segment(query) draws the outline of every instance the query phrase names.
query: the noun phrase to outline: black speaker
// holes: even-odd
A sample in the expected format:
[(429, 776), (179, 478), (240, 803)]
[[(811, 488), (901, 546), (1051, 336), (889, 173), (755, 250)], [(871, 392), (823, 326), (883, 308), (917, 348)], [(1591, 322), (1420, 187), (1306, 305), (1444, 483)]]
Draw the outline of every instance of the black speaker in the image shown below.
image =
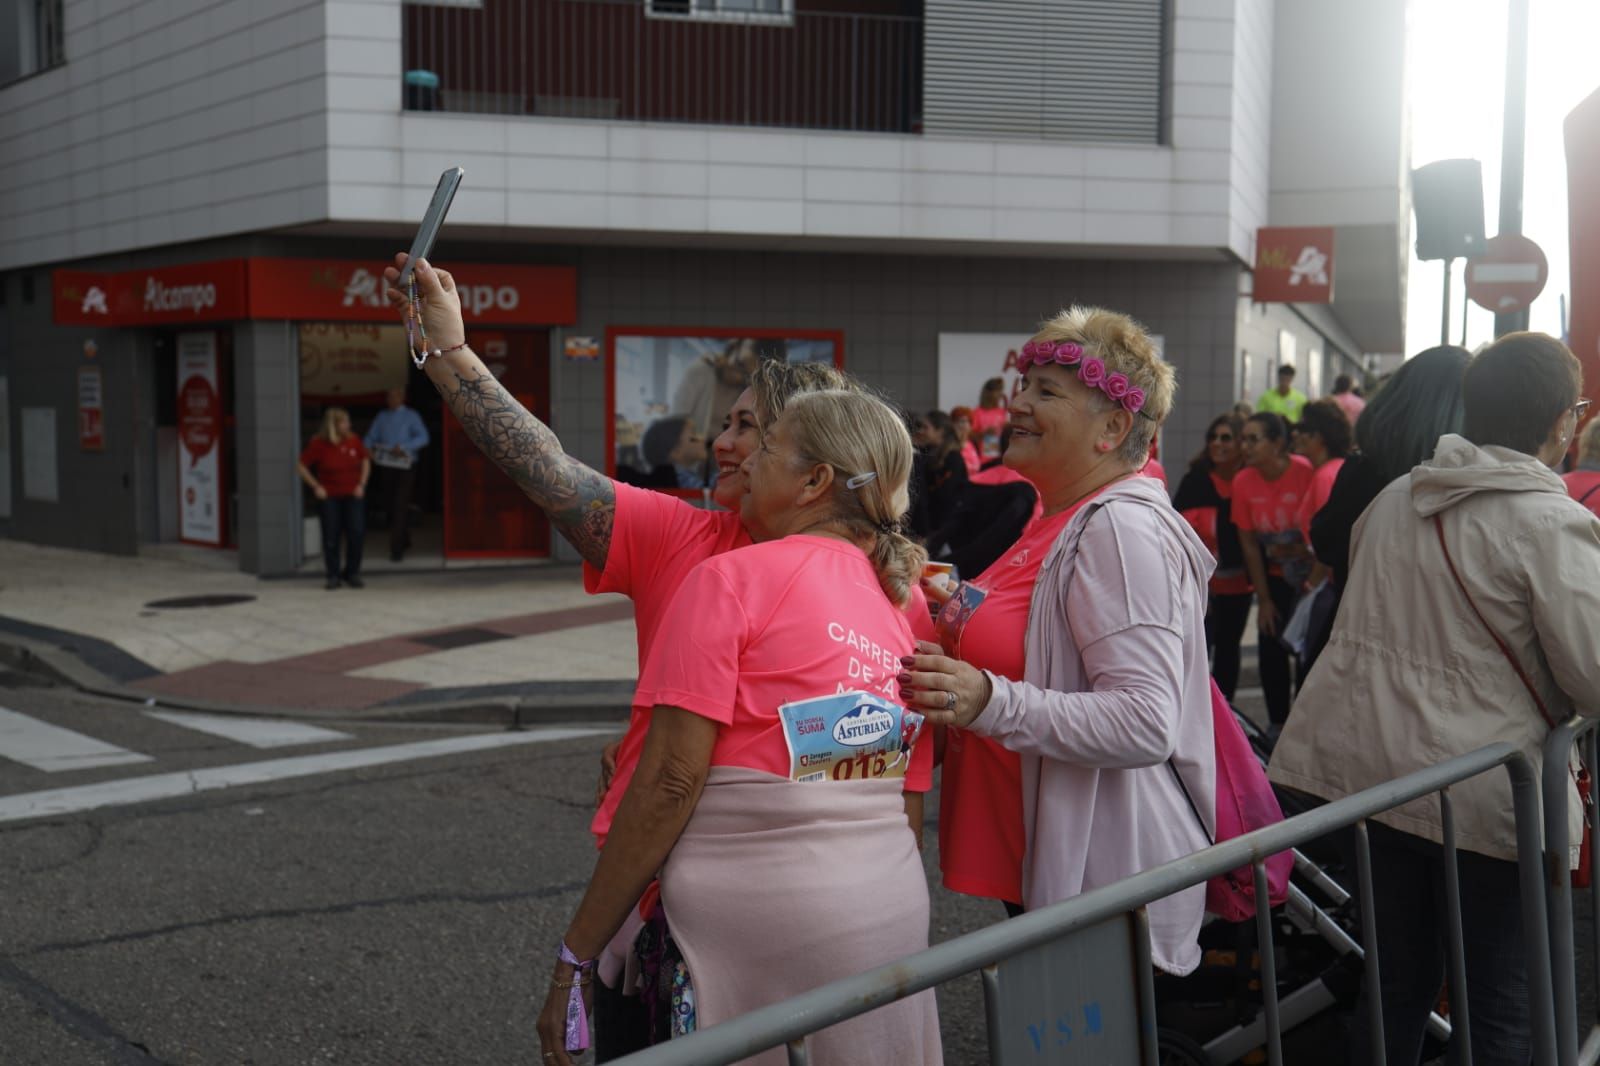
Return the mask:
[(1412, 171), (1412, 193), (1416, 224), (1416, 254), (1421, 261), (1479, 256), (1486, 250), (1481, 163), (1474, 159), (1450, 159), (1434, 162)]

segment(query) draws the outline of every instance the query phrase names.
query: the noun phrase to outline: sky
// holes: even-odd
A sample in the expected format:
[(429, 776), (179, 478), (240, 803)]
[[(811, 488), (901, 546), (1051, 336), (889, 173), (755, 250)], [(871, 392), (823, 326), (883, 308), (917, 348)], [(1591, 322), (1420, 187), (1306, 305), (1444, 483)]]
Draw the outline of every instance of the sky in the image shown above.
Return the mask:
[[(1483, 163), (1486, 236), (1498, 234), (1501, 147), (1507, 15), (1507, 0), (1411, 0), (1408, 75), (1412, 128), (1412, 168), (1444, 158), (1477, 158)], [(1541, 246), (1551, 266), (1548, 284), (1531, 308), (1530, 328), (1560, 335), (1559, 296), (1568, 293), (1570, 282), (1567, 251), (1566, 170), (1562, 124), (1569, 111), (1600, 86), (1600, 63), (1595, 63), (1595, 43), (1600, 40), (1600, 0), (1530, 0), (1529, 52), (1525, 144), (1523, 233)], [(1444, 264), (1412, 259), (1408, 284), (1407, 355), (1439, 343)], [(1470, 348), (1493, 339), (1493, 313), (1471, 304), (1465, 340)], [(1461, 343), (1464, 260), (1453, 268), (1450, 340)]]

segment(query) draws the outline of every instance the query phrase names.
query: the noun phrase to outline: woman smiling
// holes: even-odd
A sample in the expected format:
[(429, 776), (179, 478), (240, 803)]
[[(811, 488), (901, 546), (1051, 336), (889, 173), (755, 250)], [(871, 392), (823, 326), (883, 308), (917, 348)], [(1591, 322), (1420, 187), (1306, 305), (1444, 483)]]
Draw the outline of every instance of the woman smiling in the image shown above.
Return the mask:
[[(940, 833), (946, 881), (988, 874), (996, 895), (1015, 890), (1028, 910), (1057, 902), (1203, 848), (1214, 831), (1215, 765), (1204, 620), (1211, 555), (1153, 480), (1134, 476), (1147, 460), (1151, 439), (1173, 406), (1175, 377), (1142, 328), (1124, 315), (1077, 307), (1048, 322), (1023, 349), (1024, 384), (1011, 406), (1012, 434), (1004, 462), (1034, 482), (1045, 511), (1002, 559), (950, 597), (938, 621), (946, 656), (925, 651), (909, 659), (901, 681), (910, 705), (954, 729), (947, 757)], [(1163, 970), (1184, 974), (1197, 966), (1205, 890), (1199, 885), (1149, 905), (1153, 960)], [(954, 767), (948, 754), (964, 745)]]

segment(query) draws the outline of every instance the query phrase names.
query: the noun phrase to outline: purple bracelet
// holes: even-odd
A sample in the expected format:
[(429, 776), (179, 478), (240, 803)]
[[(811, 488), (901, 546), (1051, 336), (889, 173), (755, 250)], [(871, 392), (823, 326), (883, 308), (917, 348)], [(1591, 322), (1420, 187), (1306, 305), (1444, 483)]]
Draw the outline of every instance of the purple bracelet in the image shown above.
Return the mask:
[(579, 1051), (590, 1047), (590, 1038), (586, 1013), (581, 985), (594, 966), (594, 960), (581, 961), (563, 941), (558, 955), (559, 961), (573, 966), (575, 970), (573, 985), (570, 991), (567, 1010), (565, 1048), (569, 1051)]

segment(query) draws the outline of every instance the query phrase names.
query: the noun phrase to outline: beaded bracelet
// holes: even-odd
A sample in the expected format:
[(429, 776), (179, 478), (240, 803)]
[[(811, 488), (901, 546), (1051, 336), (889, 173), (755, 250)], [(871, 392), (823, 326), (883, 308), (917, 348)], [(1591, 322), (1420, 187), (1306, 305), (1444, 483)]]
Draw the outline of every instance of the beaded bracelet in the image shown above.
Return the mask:
[(429, 348), (427, 336), (420, 309), (420, 303), (414, 274), (409, 284), (408, 298), (409, 302), (405, 319), (408, 346), (414, 366), (419, 369), (423, 368), (428, 358), (441, 356), (465, 349), (470, 345), (465, 341), (447, 348)]

